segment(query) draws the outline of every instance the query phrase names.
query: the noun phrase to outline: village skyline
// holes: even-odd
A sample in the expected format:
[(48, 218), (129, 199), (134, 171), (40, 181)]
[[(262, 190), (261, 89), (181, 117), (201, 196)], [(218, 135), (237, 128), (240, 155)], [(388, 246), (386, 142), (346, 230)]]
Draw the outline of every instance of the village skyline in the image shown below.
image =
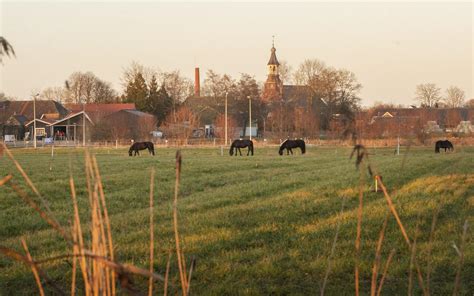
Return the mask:
[(124, 70), (132, 61), (163, 71), (179, 70), (182, 76), (192, 79), (195, 67), (200, 67), (203, 80), (207, 70), (211, 69), (220, 74), (228, 74), (237, 79), (241, 73), (253, 74), (256, 80), (263, 83), (266, 77), (266, 64), (274, 34), (278, 58), (291, 66), (294, 72), (305, 59), (317, 59), (333, 67), (346, 69), (354, 73), (363, 87), (360, 92), (362, 106), (369, 106), (376, 102), (410, 105), (414, 103), (416, 84), (434, 83), (443, 90), (453, 85), (465, 91), (467, 101), (473, 97), (472, 74), (472, 3), (334, 3), (300, 3), (292, 5), (285, 3), (142, 3), (136, 6), (131, 3), (23, 3), (3, 2), (0, 7), (2, 18), (2, 33), (14, 46), (17, 57), (3, 61), (0, 89), (8, 96), (29, 100), (33, 91), (62, 85), (71, 73), (91, 71), (100, 78), (111, 83), (116, 92), (122, 93), (121, 77)]

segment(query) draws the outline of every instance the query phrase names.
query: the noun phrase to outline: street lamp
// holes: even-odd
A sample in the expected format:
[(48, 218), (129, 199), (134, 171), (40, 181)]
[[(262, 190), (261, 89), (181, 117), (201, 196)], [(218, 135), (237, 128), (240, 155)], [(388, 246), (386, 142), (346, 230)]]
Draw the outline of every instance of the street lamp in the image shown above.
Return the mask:
[(33, 133), (34, 139), (34, 146), (35, 150), (37, 147), (37, 143), (36, 128), (36, 100), (39, 95), (39, 93), (38, 93), (32, 98), (34, 98), (33, 103), (34, 122), (33, 125), (34, 129)]
[(85, 140), (86, 134), (85, 117), (85, 104), (84, 100), (82, 100), (83, 112), (83, 123), (82, 121), (83, 128), (82, 126), (83, 130), (83, 147), (85, 147)]
[(251, 121), (252, 123), (251, 118), (251, 97), (249, 96), (246, 97), (249, 99), (249, 139), (252, 140), (252, 130)]
[(228, 132), (227, 127), (228, 129), (227, 123), (228, 125), (227, 120), (228, 122), (227, 115), (227, 104), (228, 92), (226, 92), (225, 95), (225, 144), (227, 147), (228, 141)]

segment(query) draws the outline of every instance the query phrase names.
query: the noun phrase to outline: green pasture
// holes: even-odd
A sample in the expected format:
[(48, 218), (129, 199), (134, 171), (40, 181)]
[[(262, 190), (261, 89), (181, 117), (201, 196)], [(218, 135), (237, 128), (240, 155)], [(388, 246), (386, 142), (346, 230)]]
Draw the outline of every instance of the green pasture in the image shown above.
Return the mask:
[[(355, 246), (359, 183), (360, 178), (348, 148), (308, 147), (306, 155), (279, 156), (276, 148), (256, 148), (254, 157), (230, 157), (226, 150), (222, 156), (217, 148), (184, 148), (179, 199), (179, 228), (187, 264), (196, 257), (196, 267), (192, 274), (191, 295), (315, 295), (319, 293), (329, 262), (331, 266), (325, 291), (327, 295), (354, 295)], [(429, 286), (432, 295), (452, 295), (460, 258), (454, 245), (465, 252), (461, 273), (460, 295), (471, 295), (474, 291), (474, 250), (472, 237), (474, 224), (474, 148), (459, 148), (453, 153), (434, 155), (434, 148), (412, 148), (396, 157), (392, 149), (369, 149), (369, 160), (383, 178), (410, 239), (416, 239), (416, 257), (425, 281), (429, 263), (432, 267)], [(125, 149), (92, 149), (100, 168), (110, 217), (116, 256), (119, 261), (147, 269), (149, 264), (149, 188), (151, 168), (155, 168), (155, 272), (164, 275), (169, 251), (175, 246), (172, 222), (176, 148), (158, 148), (154, 157), (144, 153), (139, 157), (129, 157)], [(69, 178), (70, 172), (76, 183), (81, 220), (86, 230), (89, 219), (89, 202), (85, 191), (84, 152), (80, 149), (56, 149), (53, 160), (49, 149), (37, 149), (15, 149), (11, 151), (44, 197), (60, 223), (69, 229), (73, 215)], [(25, 238), (34, 259), (41, 259), (71, 252), (70, 248), (50, 226), (15, 194), (8, 185), (0, 186), (0, 245), (23, 252), (20, 239)], [(360, 284), (363, 295), (370, 293), (371, 275), (379, 233), (388, 209), (383, 193), (373, 191), (374, 184), (364, 168), (363, 209), (360, 266)], [(396, 250), (381, 295), (404, 295), (408, 294), (411, 253), (392, 214), (389, 219), (382, 249), (382, 268), (392, 248)], [(0, 295), (30, 295), (38, 291), (30, 268), (0, 255)], [(71, 261), (66, 259), (41, 265), (51, 279), (69, 293), (71, 283)], [(23, 189), (31, 193), (10, 159), (4, 152), (0, 159), (0, 179), (10, 173)], [(176, 295), (180, 287), (176, 259), (172, 256), (170, 295)], [(146, 292), (148, 279), (135, 277), (134, 284), (139, 291)], [(429, 242), (433, 214), (438, 207), (439, 212), (432, 243)], [(461, 235), (466, 219), (469, 224), (465, 245), (461, 247)], [(338, 226), (338, 238), (332, 259), (327, 261)], [(422, 294), (414, 272), (413, 287), (415, 295)], [(162, 289), (162, 283), (156, 282), (157, 289)], [(46, 285), (46, 290), (50, 295), (53, 291)]]

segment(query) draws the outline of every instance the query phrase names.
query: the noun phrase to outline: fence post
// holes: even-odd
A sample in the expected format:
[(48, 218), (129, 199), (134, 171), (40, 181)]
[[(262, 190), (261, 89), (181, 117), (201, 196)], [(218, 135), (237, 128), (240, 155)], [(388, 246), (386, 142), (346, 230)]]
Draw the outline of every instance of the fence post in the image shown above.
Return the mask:
[(118, 141), (116, 138), (115, 144), (115, 148), (118, 149)]
[(223, 146), (222, 145), (220, 146), (221, 150), (220, 148), (221, 152), (221, 156), (223, 156)]

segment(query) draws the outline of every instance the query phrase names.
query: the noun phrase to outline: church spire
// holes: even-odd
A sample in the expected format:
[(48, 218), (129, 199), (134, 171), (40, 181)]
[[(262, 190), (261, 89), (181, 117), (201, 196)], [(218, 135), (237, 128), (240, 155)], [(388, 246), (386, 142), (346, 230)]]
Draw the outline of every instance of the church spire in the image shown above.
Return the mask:
[(272, 42), (271, 55), (269, 61), (267, 65), (273, 65), (278, 66), (280, 65), (277, 59), (276, 54), (276, 50), (274, 46), (274, 36), (272, 36)]
[(276, 56), (276, 50), (274, 44), (274, 36), (272, 36), (272, 42), (271, 55), (267, 65), (268, 71), (267, 79), (264, 85), (264, 88), (262, 96), (262, 100), (269, 102), (270, 101), (277, 101), (281, 99), (283, 86), (279, 76), (279, 63)]

